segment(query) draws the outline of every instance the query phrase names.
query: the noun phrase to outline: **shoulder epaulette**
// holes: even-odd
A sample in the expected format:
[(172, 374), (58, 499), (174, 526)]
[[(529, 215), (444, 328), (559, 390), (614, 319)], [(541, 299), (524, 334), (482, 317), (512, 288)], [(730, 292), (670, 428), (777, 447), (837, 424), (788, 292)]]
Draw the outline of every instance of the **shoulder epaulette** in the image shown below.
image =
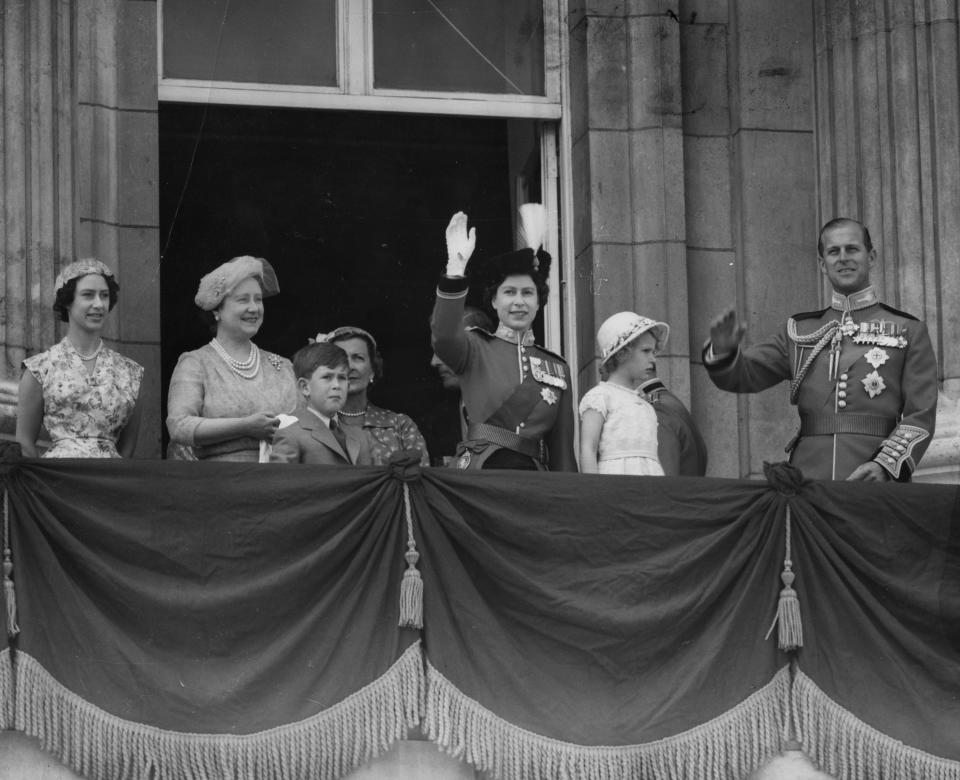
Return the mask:
[(897, 309), (885, 303), (881, 302), (880, 301), (879, 306), (885, 310), (893, 314), (912, 320), (919, 321), (919, 318), (906, 312)]
[(815, 311), (804, 312), (793, 314), (791, 318), (796, 321), (818, 318), (822, 317), (829, 309), (829, 306), (823, 309)]
[(566, 364), (566, 360), (563, 356), (548, 349), (538, 343), (535, 343), (534, 346), (541, 350), (550, 356)]

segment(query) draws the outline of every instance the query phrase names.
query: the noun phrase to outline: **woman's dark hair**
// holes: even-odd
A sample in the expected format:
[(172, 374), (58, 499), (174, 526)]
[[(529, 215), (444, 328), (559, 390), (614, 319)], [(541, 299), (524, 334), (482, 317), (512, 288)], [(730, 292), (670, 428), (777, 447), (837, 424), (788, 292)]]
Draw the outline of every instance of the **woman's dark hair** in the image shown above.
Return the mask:
[(338, 333), (334, 338), (330, 339), (330, 343), (338, 344), (344, 341), (356, 338), (363, 340), (367, 346), (371, 364), (373, 370), (372, 379), (380, 379), (383, 375), (383, 359), (371, 337), (364, 332), (359, 330), (343, 329), (343, 332)]
[(492, 281), (485, 286), (483, 290), (483, 299), (484, 307), (489, 310), (493, 309), (493, 301), (499, 288), (503, 283), (506, 278), (510, 276), (523, 275), (529, 276), (533, 281), (536, 287), (539, 308), (543, 309), (546, 305), (549, 294), (549, 285), (546, 279), (537, 274), (531, 274), (528, 272), (511, 272), (500, 275), (496, 282)]
[[(69, 309), (75, 299), (77, 282), (80, 276), (69, 280), (56, 291), (53, 309), (60, 321), (69, 322)], [(109, 310), (113, 309), (118, 300), (119, 286), (113, 277), (100, 274), (107, 283), (109, 294)]]
[(599, 374), (602, 381), (607, 381), (613, 372), (630, 358), (635, 342), (630, 342), (613, 354), (606, 362), (601, 364), (599, 368)]

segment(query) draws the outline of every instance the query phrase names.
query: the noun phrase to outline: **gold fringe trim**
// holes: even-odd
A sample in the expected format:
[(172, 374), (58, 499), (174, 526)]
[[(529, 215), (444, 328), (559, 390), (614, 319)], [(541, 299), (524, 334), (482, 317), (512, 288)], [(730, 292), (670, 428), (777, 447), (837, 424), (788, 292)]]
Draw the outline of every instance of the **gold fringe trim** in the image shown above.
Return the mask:
[(12, 728), (13, 720), (14, 685), (12, 663), (12, 655), (9, 647), (0, 651), (0, 729), (4, 730)]
[(513, 725), (464, 694), (427, 661), (427, 698), (423, 729), (427, 737), (455, 757), (504, 780), (554, 780), (559, 777), (580, 780), (688, 780), (694, 778), (741, 780), (779, 750), (787, 713), (790, 682), (789, 667), (782, 668), (767, 685), (730, 710), (708, 722), (680, 734), (648, 743), (623, 746), (587, 746), (552, 739)]
[(810, 678), (798, 670), (793, 685), (794, 722), (804, 749), (822, 769), (841, 780), (960, 780), (960, 762), (942, 758), (909, 746), (876, 730), (828, 697)]
[(19, 650), (14, 668), (19, 694), (16, 698), (14, 728), (40, 740), (42, 747), (86, 778), (150, 778), (154, 780), (206, 780), (244, 778), (263, 780), (300, 780), (304, 778), (338, 779), (387, 751), (392, 744), (406, 737), (409, 729), (419, 724), (424, 702), (424, 677), (422, 653), (419, 641), (410, 646), (384, 675), (332, 707), (302, 721), (247, 735), (186, 733), (166, 730), (115, 717), (63, 687), (35, 659)]

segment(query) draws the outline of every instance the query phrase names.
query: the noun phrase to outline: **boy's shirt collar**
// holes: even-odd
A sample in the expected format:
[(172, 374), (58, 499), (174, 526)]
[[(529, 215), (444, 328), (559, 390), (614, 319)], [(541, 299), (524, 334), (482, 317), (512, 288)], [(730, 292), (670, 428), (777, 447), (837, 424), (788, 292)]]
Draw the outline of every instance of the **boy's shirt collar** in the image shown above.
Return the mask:
[(306, 409), (317, 417), (325, 423), (325, 427), (330, 428), (330, 418), (314, 409), (310, 406), (306, 404)]

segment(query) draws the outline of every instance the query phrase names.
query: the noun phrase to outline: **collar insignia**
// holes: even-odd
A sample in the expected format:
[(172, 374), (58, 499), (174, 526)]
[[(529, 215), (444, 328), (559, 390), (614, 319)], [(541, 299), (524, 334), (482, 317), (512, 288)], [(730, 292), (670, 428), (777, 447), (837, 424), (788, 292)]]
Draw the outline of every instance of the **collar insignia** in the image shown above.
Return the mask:
[(832, 292), (831, 308), (841, 311), (854, 311), (866, 308), (879, 303), (879, 299), (875, 289), (872, 285), (851, 295), (846, 296), (836, 291)]

